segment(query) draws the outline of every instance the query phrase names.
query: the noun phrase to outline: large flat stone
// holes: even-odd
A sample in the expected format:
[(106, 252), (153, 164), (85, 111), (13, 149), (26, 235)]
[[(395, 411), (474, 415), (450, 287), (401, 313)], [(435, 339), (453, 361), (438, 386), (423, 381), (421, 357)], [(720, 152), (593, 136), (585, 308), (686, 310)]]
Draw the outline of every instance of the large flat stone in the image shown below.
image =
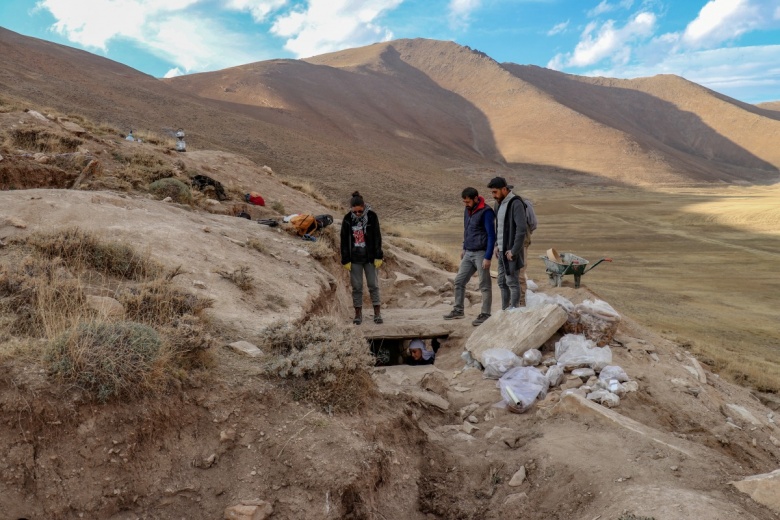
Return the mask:
[(749, 495), (755, 501), (771, 509), (777, 513), (780, 513), (780, 468), (770, 473), (751, 476), (739, 481), (731, 482), (738, 490)]
[(519, 356), (528, 350), (541, 347), (566, 322), (567, 314), (560, 306), (553, 304), (548, 304), (521, 310), (501, 311), (494, 314), (474, 331), (466, 342), (465, 348), (476, 359), (482, 362), (483, 353), (487, 350), (493, 348), (501, 348), (510, 350)]
[(262, 351), (256, 346), (246, 341), (238, 341), (228, 345), (228, 347), (235, 351), (239, 353), (253, 358), (258, 357), (262, 355)]

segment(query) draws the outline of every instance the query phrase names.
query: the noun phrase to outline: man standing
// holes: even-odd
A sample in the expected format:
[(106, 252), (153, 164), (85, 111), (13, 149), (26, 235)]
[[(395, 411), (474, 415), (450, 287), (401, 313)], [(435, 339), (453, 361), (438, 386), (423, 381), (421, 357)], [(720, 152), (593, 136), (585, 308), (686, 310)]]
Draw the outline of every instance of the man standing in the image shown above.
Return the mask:
[(492, 302), (492, 288), (490, 274), (490, 266), (496, 241), (495, 228), (495, 214), (475, 188), (469, 187), (463, 190), (462, 197), (465, 208), (464, 213), (464, 239), (461, 254), (461, 264), (454, 283), (455, 289), (455, 300), (453, 310), (448, 314), (444, 316), (444, 320), (459, 319), (464, 318), (464, 306), (465, 286), (474, 273), (478, 273), (479, 285), (482, 296), (482, 305), (480, 315), (471, 323), (475, 326), (480, 325), (490, 317)]
[(498, 261), (498, 285), (501, 292), (502, 302), (502, 310), (511, 309), (525, 305), (525, 290), (521, 289), (519, 278), (526, 265), (525, 250), (525, 244), (528, 236), (525, 209), (522, 199), (513, 193), (503, 177), (495, 177), (487, 184), (496, 202), (496, 253)]

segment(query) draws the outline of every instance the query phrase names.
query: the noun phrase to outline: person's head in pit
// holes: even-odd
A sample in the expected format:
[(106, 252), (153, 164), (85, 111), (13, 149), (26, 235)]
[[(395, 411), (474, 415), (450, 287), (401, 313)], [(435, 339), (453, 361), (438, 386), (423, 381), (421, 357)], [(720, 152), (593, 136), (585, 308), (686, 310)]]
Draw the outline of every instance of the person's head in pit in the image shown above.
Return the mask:
[(419, 339), (411, 340), (409, 347), (410, 357), (408, 361), (409, 364), (432, 364), (434, 361), (434, 352), (426, 348), (423, 340)]

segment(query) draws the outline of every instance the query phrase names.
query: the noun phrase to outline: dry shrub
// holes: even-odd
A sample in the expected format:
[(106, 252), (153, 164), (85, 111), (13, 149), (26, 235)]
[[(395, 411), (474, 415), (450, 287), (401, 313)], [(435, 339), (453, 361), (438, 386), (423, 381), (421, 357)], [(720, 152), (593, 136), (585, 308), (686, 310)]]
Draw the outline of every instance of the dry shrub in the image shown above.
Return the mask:
[(149, 192), (159, 199), (163, 199), (169, 197), (175, 202), (182, 204), (190, 204), (192, 201), (192, 195), (188, 186), (178, 179), (172, 178), (164, 178), (154, 182), (149, 185)]
[(123, 166), (117, 172), (119, 178), (128, 182), (136, 189), (144, 188), (150, 184), (161, 179), (175, 177), (176, 173), (175, 168), (157, 156), (152, 154), (140, 152), (136, 152), (130, 155), (126, 155), (115, 150), (112, 154), (113, 159)]
[(253, 238), (247, 241), (247, 246), (261, 253), (265, 253), (266, 251), (266, 247), (264, 243), (257, 239)]
[(435, 246), (428, 244), (422, 244), (409, 240), (401, 238), (394, 238), (391, 243), (396, 246), (408, 252), (427, 259), (436, 266), (444, 270), (451, 272), (456, 272), (459, 266), (447, 253)]
[(0, 273), (0, 312), (13, 316), (8, 328), (10, 333), (24, 336), (51, 335), (56, 334), (74, 322), (85, 316), (85, 296), (82, 285), (64, 268), (60, 260), (42, 259), (26, 257), (18, 264), (12, 266)]
[(272, 210), (282, 215), (286, 213), (285, 208), (282, 202), (278, 201), (273, 201), (270, 206)]
[(127, 319), (155, 326), (159, 326), (172, 323), (184, 316), (191, 315), (198, 315), (204, 310), (213, 306), (213, 300), (200, 297), (177, 287), (170, 280), (158, 279), (123, 291), (117, 299), (124, 305)]
[(264, 368), (266, 374), (284, 379), (296, 400), (303, 400), (342, 410), (360, 409), (374, 393), (374, 384), (368, 371), (375, 361), (365, 340), (359, 332), (351, 327), (345, 327), (332, 317), (316, 317), (302, 325), (286, 322), (275, 323), (263, 331), (263, 345), (269, 353), (269, 358)]
[(223, 271), (216, 271), (223, 278), (232, 282), (243, 291), (248, 292), (252, 291), (254, 287), (254, 277), (249, 274), (249, 266), (240, 266), (231, 272)]
[(165, 343), (171, 354), (181, 368), (189, 369), (208, 366), (212, 360), (208, 353), (211, 347), (215, 345), (216, 341), (208, 330), (208, 324), (204, 322), (202, 318), (192, 315), (184, 315), (172, 321), (170, 325), (162, 328), (161, 332), (165, 339)]
[(68, 136), (60, 136), (44, 130), (31, 128), (29, 129), (12, 129), (8, 134), (13, 146), (29, 151), (47, 153), (68, 153), (75, 152), (79, 146), (83, 144), (83, 140)]
[(147, 325), (131, 322), (82, 322), (62, 334), (53, 341), (46, 357), (52, 372), (64, 381), (75, 385), (89, 392), (98, 400), (104, 402), (111, 398), (134, 397), (157, 389), (163, 381), (159, 365), (161, 360), (162, 342), (157, 332)]
[(61, 258), (66, 265), (72, 268), (89, 268), (108, 275), (126, 279), (137, 280), (156, 276), (162, 271), (162, 267), (147, 256), (139, 254), (131, 247), (125, 244), (101, 240), (94, 234), (75, 228), (70, 228), (51, 233), (37, 233), (27, 238), (27, 243), (49, 258)]

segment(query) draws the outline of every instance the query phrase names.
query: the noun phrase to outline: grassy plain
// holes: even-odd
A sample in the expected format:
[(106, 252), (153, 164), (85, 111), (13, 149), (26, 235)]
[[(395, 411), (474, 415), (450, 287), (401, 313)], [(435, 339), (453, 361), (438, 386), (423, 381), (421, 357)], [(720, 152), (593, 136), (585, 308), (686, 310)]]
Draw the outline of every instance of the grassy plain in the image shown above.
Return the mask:
[[(621, 312), (690, 348), (704, 361), (722, 374), (762, 390), (780, 391), (780, 279), (777, 272), (780, 259), (780, 187), (708, 187), (639, 189), (622, 187), (575, 186), (522, 190), (523, 194), (534, 201), (540, 223), (530, 249), (529, 276), (545, 287), (544, 262), (539, 257), (550, 247), (575, 253), (592, 261), (609, 256), (615, 261), (601, 264), (583, 277), (583, 283)], [(426, 227), (421, 232), (422, 237), (442, 246), (453, 256), (458, 254), (462, 231), (461, 217), (457, 216), (439, 225)], [(573, 284), (573, 278), (567, 277), (566, 284)]]

